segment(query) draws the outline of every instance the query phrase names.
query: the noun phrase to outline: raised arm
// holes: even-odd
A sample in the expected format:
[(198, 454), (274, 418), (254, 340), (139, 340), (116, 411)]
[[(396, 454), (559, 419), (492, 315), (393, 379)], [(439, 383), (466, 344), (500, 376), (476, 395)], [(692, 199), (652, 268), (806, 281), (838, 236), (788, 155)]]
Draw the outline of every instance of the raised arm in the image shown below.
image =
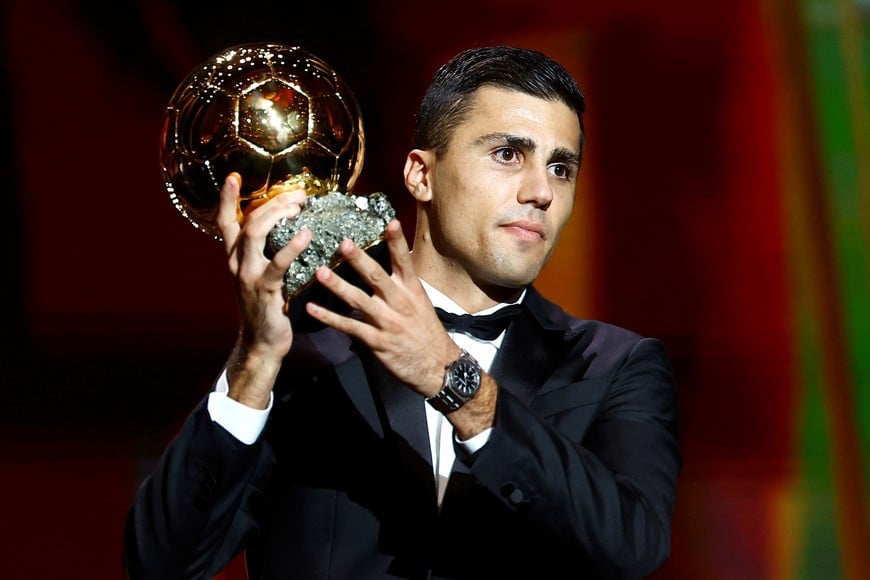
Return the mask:
[[(160, 459), (153, 472), (141, 485), (127, 519), (125, 532), (124, 561), (130, 578), (211, 578), (240, 549), (242, 537), (251, 524), (238, 509), (250, 479), (262, 461), (260, 443), (247, 446), (214, 421), (204, 400), (192, 413)], [(264, 410), (270, 403), (272, 390), (284, 357), (292, 346), (293, 334), (289, 319), (284, 312), (284, 301), (281, 290), (283, 273), (310, 241), (310, 231), (303, 230), (270, 260), (263, 253), (267, 234), (279, 219), (296, 217), (305, 198), (304, 191), (296, 190), (283, 193), (258, 206), (239, 219), (238, 204), (240, 180), (237, 174), (230, 174), (222, 187), (218, 221), (238, 302), (240, 320), (238, 340), (226, 364), (229, 404), (242, 408)]]

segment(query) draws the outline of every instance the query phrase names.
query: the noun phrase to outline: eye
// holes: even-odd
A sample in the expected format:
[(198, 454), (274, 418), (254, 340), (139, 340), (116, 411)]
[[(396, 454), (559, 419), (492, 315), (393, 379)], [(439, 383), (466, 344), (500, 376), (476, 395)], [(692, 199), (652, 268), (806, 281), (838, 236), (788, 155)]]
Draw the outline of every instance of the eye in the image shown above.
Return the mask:
[(502, 147), (495, 150), (492, 155), (497, 162), (505, 164), (515, 163), (519, 160), (520, 154), (518, 150), (512, 147)]
[(574, 176), (574, 170), (570, 165), (562, 163), (554, 163), (549, 166), (551, 174), (557, 178), (565, 180), (571, 180)]

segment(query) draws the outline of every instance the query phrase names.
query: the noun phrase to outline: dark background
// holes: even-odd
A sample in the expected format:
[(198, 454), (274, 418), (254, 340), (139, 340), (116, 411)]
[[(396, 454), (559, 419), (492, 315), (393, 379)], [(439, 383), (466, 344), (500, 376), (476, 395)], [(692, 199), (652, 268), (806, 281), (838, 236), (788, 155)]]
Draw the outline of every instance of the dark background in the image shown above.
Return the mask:
[[(514, 44), (546, 51), (575, 73), (588, 98), (587, 141), (575, 215), (538, 287), (575, 315), (606, 320), (664, 340), (672, 355), (680, 386), (685, 467), (681, 475), (672, 558), (658, 578), (857, 578), (869, 575), (867, 530), (868, 398), (862, 355), (869, 353), (868, 316), (859, 297), (867, 288), (867, 257), (866, 180), (844, 190), (866, 205), (838, 206), (827, 160), (838, 144), (824, 135), (849, 135), (856, 146), (837, 159), (860, 166), (867, 154), (858, 137), (866, 127), (861, 96), (847, 100), (849, 78), (822, 82), (813, 75), (849, 59), (848, 40), (858, 33), (858, 80), (866, 78), (867, 11), (811, 12), (809, 2), (755, 1), (588, 2), (444, 1), (434, 4), (382, 1), (350, 5), (264, 1), (255, 3), (147, 0), (112, 3), (52, 0), (4, 2), (0, 124), (8, 141), (0, 161), (6, 195), (2, 195), (3, 348), (0, 352), (0, 491), (7, 504), (1, 516), (0, 578), (120, 578), (121, 528), (136, 487), (191, 406), (208, 390), (235, 338), (235, 308), (221, 246), (195, 230), (171, 207), (156, 158), (163, 110), (176, 85), (197, 63), (228, 46), (258, 40), (300, 45), (328, 61), (355, 90), (366, 124), (366, 164), (355, 192), (386, 191), (411, 229), (410, 205), (400, 179), (417, 101), (438, 65), (469, 45)], [(820, 94), (835, 103), (843, 95), (848, 123), (828, 134)], [(846, 48), (825, 53), (824, 33)], [(241, 577), (237, 565), (224, 576)]]

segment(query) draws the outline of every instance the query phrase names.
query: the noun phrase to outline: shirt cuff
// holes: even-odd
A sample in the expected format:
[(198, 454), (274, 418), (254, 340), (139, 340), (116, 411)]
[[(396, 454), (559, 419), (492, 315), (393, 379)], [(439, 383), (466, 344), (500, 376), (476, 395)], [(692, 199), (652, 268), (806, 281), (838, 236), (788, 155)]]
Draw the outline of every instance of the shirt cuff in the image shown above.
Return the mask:
[(493, 428), (490, 427), (467, 440), (463, 441), (456, 438), (456, 442), (467, 452), (472, 455), (478, 451), (487, 443), (490, 438)]
[(211, 419), (222, 427), (242, 443), (250, 445), (256, 441), (265, 427), (273, 401), (273, 396), (271, 392), (268, 407), (263, 410), (253, 408), (238, 402), (228, 397), (228, 381), (226, 375), (226, 368), (216, 381), (215, 390), (208, 395), (207, 409)]

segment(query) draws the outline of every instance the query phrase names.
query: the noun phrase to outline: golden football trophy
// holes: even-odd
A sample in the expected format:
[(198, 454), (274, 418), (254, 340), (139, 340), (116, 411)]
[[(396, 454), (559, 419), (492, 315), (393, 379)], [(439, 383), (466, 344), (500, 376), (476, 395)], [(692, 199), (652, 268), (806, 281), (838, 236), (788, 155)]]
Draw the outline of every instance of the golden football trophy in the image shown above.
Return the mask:
[(337, 249), (342, 239), (349, 238), (362, 248), (372, 248), (382, 240), (386, 225), (396, 214), (385, 194), (354, 195), (350, 192), (362, 168), (365, 145), (362, 117), (355, 97), (343, 79), (323, 60), (299, 47), (270, 43), (251, 43), (228, 48), (201, 63), (178, 85), (167, 106), (161, 135), (160, 158), (164, 182), (174, 206), (198, 229), (220, 240), (215, 221), (219, 203), (219, 192), (227, 175), (237, 171), (243, 179), (238, 212), (241, 220), (247, 207), (288, 189), (303, 187), (308, 196), (298, 217), (280, 221), (270, 232), (265, 250), (269, 257), (283, 247), (304, 226), (313, 231), (310, 245), (294, 262), (284, 277), (284, 293), (287, 304), (309, 286), (315, 270), (322, 264), (335, 269), (342, 262)]

